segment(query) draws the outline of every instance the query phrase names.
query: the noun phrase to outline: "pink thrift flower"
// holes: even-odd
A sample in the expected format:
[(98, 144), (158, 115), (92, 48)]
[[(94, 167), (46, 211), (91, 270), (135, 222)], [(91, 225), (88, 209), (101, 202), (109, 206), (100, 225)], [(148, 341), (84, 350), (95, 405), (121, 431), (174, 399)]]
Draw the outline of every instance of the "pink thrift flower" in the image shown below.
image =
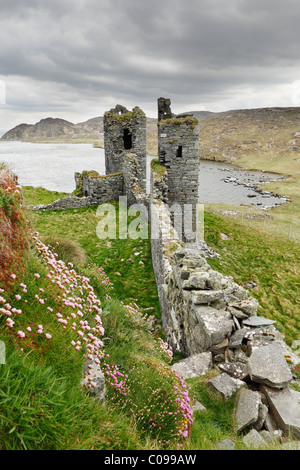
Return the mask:
[(25, 333), (23, 331), (19, 330), (17, 333), (19, 337), (20, 336), (22, 338), (26, 337), (25, 336)]
[(53, 337), (48, 333), (46, 333), (45, 336), (47, 339), (51, 339)]
[(15, 296), (16, 300), (21, 300), (21, 296), (18, 294), (16, 295)]

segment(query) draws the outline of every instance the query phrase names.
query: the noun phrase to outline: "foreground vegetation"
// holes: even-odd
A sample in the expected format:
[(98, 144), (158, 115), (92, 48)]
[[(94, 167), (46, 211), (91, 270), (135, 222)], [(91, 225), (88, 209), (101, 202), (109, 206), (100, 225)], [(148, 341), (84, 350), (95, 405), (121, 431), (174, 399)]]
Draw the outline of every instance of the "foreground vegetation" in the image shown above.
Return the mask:
[[(7, 309), (7, 304), (23, 313), (12, 316), (0, 315), (0, 338), (6, 344), (6, 365), (0, 365), (1, 449), (114, 449), (131, 450), (172, 448), (177, 450), (179, 441), (185, 449), (215, 449), (219, 441), (229, 437), (235, 442), (237, 449), (244, 449), (241, 436), (236, 435), (233, 416), (234, 398), (225, 402), (205, 386), (213, 372), (203, 377), (187, 380), (187, 389), (191, 402), (198, 399), (207, 410), (194, 412), (192, 428), (184, 428), (184, 420), (174, 418), (176, 409), (174, 386), (180, 388), (182, 400), (186, 391), (175, 376), (170, 373), (171, 355), (163, 341), (163, 332), (160, 326), (160, 312), (151, 261), (149, 240), (100, 240), (96, 234), (98, 220), (95, 207), (75, 210), (26, 212), (32, 230), (37, 230), (40, 239), (52, 248), (65, 263), (67, 277), (74, 267), (77, 274), (78, 287), (91, 286), (78, 293), (79, 298), (87, 299), (86, 293), (90, 292), (101, 302), (102, 358), (107, 379), (108, 395), (105, 406), (94, 399), (92, 387), (85, 393), (80, 383), (86, 357), (78, 342), (82, 338), (77, 333), (80, 319), (76, 318), (76, 331), (69, 327), (73, 308), (65, 303), (59, 285), (51, 282), (47, 266), (37, 251), (36, 240), (32, 243), (26, 263), (26, 273), (20, 273), (8, 292), (5, 286), (0, 307)], [(260, 226), (250, 228), (244, 220), (238, 221), (214, 213), (208, 207), (205, 213), (205, 236), (207, 243), (221, 255), (221, 259), (211, 259), (209, 263), (224, 274), (233, 275), (236, 282), (243, 284), (251, 279), (257, 286), (250, 292), (259, 300), (261, 307), (259, 314), (277, 320), (277, 326), (290, 343), (299, 337), (299, 243), (266, 233)], [(51, 202), (58, 195), (44, 189), (22, 188), (25, 204)], [(95, 313), (86, 309), (82, 327), (95, 327)], [(150, 333), (147, 323), (151, 314), (156, 320)], [(9, 327), (10, 317), (14, 317), (17, 328)], [(157, 391), (157, 401), (149, 399), (153, 390)], [(52, 315), (48, 307), (62, 316)], [(116, 213), (118, 218), (118, 206), (115, 202)]]

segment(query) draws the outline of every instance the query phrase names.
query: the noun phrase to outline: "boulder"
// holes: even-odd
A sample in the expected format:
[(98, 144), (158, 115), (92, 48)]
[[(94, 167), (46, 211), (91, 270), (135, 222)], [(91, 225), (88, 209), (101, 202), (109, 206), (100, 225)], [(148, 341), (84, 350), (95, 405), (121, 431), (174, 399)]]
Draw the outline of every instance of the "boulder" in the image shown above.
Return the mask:
[(223, 398), (226, 399), (232, 397), (235, 392), (240, 389), (240, 388), (245, 386), (244, 382), (238, 379), (234, 379), (234, 378), (225, 373), (222, 373), (209, 381), (208, 384), (214, 391), (220, 393)]
[(273, 342), (267, 346), (263, 346), (255, 349), (248, 360), (248, 364), (249, 374), (252, 381), (264, 384), (272, 387), (278, 389), (284, 388), (292, 379), (292, 373), (287, 363), (279, 343)]
[(285, 435), (293, 435), (296, 439), (300, 439), (300, 405), (295, 395), (291, 391), (288, 387), (282, 390), (277, 390), (266, 386), (262, 386), (262, 391), (267, 398), (270, 409), (273, 417), (277, 425), (277, 427), (283, 431)]
[(236, 405), (235, 413), (236, 427), (237, 432), (240, 433), (244, 430), (250, 428), (254, 428), (257, 430), (261, 429), (267, 414), (267, 407), (262, 403), (261, 396), (259, 392), (250, 390), (244, 387), (239, 393)]
[(172, 369), (176, 371), (178, 375), (182, 377), (184, 380), (190, 378), (205, 375), (208, 371), (208, 370), (212, 368), (212, 356), (211, 352), (205, 352), (196, 354), (180, 361), (172, 366)]
[(207, 306), (193, 305), (191, 311), (192, 321), (191, 323), (195, 325), (191, 330), (191, 336), (193, 336), (195, 343), (199, 345), (198, 347), (205, 351), (210, 349), (221, 342), (231, 334), (233, 327), (233, 322), (228, 312)]
[(249, 450), (250, 449), (255, 449), (260, 448), (266, 446), (266, 443), (263, 438), (255, 429), (251, 429), (248, 434), (243, 437), (243, 442)]

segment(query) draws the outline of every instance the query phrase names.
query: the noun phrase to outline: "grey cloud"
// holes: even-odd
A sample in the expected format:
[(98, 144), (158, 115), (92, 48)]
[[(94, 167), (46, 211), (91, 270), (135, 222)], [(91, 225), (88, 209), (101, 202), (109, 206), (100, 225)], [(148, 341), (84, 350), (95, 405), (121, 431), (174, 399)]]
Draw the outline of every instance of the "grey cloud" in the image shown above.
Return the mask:
[[(0, 0), (0, 42), (3, 46), (0, 51), (1, 77), (12, 76), (43, 83), (48, 87), (50, 82), (64, 101), (60, 105), (67, 108), (70, 97), (86, 100), (86, 104), (109, 96), (134, 102), (150, 102), (156, 96), (164, 94), (172, 95), (173, 100), (186, 105), (197, 103), (227, 102), (233, 88), (250, 87), (259, 89), (291, 82), (300, 78), (300, 68), (298, 48), (300, 32), (298, 25), (300, 9), (298, 0), (206, 0), (163, 0), (144, 1), (140, 0), (44, 0), (13, 0), (9, 2)], [(39, 104), (47, 107), (47, 98)], [(21, 104), (30, 107), (30, 99)], [(53, 103), (49, 101), (48, 107), (52, 109)], [(40, 107), (36, 101), (31, 106)]]

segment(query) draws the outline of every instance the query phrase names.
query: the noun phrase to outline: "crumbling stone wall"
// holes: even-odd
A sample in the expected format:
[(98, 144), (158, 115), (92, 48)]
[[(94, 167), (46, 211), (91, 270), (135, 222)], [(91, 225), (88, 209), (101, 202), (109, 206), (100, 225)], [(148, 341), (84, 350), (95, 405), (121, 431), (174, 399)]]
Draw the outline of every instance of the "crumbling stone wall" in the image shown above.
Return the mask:
[(142, 191), (146, 193), (146, 116), (140, 108), (135, 107), (131, 112), (121, 105), (117, 106), (104, 114), (104, 136), (105, 158), (106, 174), (117, 173), (123, 171), (124, 163), (124, 157), (126, 153), (135, 153), (137, 161), (137, 177)]
[[(183, 238), (190, 241), (195, 240), (197, 229), (197, 208), (199, 196), (199, 136), (200, 128), (199, 121), (189, 113), (173, 116), (170, 107), (170, 100), (166, 100), (159, 98), (158, 103), (159, 109), (158, 114), (160, 119), (158, 123), (158, 157), (159, 163), (167, 169), (167, 202), (170, 206), (177, 204), (181, 207), (181, 211), (185, 210), (186, 217), (190, 217), (190, 226), (182, 221)], [(190, 213), (188, 214), (188, 205), (190, 205)]]
[(103, 202), (114, 200), (118, 200), (119, 196), (123, 194), (123, 175), (121, 171), (120, 173), (94, 176), (90, 176), (89, 174), (83, 175), (82, 180), (82, 195), (86, 197), (91, 197), (95, 202), (99, 204)]
[(235, 328), (235, 322), (232, 314), (235, 310), (230, 302), (243, 302), (251, 315), (256, 315), (258, 304), (255, 299), (249, 298), (247, 290), (233, 282), (233, 280), (211, 269), (207, 261), (201, 244), (186, 245), (179, 236), (173, 225), (171, 215), (167, 205), (162, 200), (165, 194), (164, 179), (167, 173), (161, 174), (158, 166), (152, 166), (151, 183), (151, 244), (152, 262), (155, 275), (160, 303), (163, 325), (168, 343), (175, 349), (189, 356), (193, 354), (211, 350), (228, 337)]

